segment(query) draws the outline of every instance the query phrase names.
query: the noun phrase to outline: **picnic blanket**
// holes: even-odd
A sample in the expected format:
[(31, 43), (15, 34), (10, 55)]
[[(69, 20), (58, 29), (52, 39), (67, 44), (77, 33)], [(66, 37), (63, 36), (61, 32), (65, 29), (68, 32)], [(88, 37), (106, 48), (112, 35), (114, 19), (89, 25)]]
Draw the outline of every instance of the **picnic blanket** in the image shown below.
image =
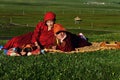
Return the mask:
[(102, 51), (103, 50), (109, 50), (120, 49), (120, 42), (116, 42), (112, 41), (113, 42), (92, 42), (92, 45), (78, 48), (75, 49), (75, 51), (68, 52), (64, 52), (59, 50), (49, 49), (43, 49), (47, 52), (54, 53), (58, 52), (59, 53), (69, 53), (67, 54), (72, 53), (81, 53), (88, 52), (92, 52), (100, 50)]

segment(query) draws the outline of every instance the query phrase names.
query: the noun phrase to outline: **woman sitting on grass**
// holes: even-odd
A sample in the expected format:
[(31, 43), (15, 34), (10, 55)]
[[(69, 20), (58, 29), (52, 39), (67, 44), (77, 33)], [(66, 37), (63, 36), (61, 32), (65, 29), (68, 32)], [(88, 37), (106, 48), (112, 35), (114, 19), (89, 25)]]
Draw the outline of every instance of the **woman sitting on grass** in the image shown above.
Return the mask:
[(71, 33), (67, 31), (66, 30), (63, 26), (59, 24), (55, 24), (54, 27), (54, 34), (56, 38), (57, 42), (56, 40), (57, 44), (56, 49), (58, 49), (62, 51), (69, 52), (75, 50), (75, 48), (77, 48), (91, 45), (92, 44), (88, 42), (87, 39), (85, 39), (84, 35), (76, 35)]
[(41, 49), (47, 48), (51, 48), (54, 44), (55, 40), (53, 29), (56, 19), (56, 16), (53, 12), (49, 12), (45, 14), (47, 15), (44, 16), (44, 21), (43, 22), (39, 22), (36, 27), (33, 33), (32, 38), (32, 43), (36, 44), (34, 45)]
[(8, 50), (12, 48), (18, 48), (22, 49), (22, 46), (25, 45), (30, 44), (36, 46), (38, 50), (39, 49), (40, 50), (46, 48), (50, 48), (54, 45), (55, 39), (54, 33), (53, 31), (53, 27), (56, 20), (56, 15), (52, 12), (47, 12), (44, 17), (44, 21), (38, 23), (34, 31), (35, 32), (32, 32), (19, 36), (13, 38), (6, 43), (3, 48), (4, 50)]

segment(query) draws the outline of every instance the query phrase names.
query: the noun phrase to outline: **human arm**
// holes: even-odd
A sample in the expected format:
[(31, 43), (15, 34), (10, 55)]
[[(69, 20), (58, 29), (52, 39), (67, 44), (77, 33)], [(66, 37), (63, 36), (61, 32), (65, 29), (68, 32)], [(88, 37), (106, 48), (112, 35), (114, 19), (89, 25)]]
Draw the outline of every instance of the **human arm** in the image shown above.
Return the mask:
[(43, 24), (41, 21), (40, 23), (38, 23), (33, 33), (32, 38), (32, 43), (36, 44), (34, 45), (37, 46), (39, 49), (39, 45), (38, 42), (37, 42), (41, 33), (41, 31)]

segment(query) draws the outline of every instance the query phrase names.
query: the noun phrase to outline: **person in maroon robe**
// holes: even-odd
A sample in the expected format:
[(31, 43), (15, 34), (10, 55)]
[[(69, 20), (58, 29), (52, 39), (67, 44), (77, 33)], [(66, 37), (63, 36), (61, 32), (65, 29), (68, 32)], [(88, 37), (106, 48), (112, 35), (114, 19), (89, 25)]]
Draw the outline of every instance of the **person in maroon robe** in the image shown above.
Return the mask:
[(53, 44), (54, 46), (55, 38), (53, 31), (53, 26), (56, 20), (56, 15), (52, 12), (48, 12), (44, 15), (44, 19), (43, 21), (38, 23), (34, 31), (35, 32), (31, 32), (20, 36), (17, 36), (13, 38), (6, 43), (3, 48), (4, 49), (8, 50), (8, 49), (16, 47), (20, 47), (20, 48), (24, 45), (31, 44), (35, 44), (33, 45), (37, 46), (37, 48), (41, 49), (45, 48), (49, 48), (52, 47)]
[(73, 34), (67, 31), (66, 30), (63, 26), (59, 24), (55, 24), (54, 27), (54, 33), (56, 37), (57, 46), (56, 49), (60, 49), (59, 50), (67, 52), (75, 50), (75, 48), (77, 48), (91, 45), (91, 43), (90, 43), (85, 39), (80, 36), (79, 36), (75, 34)]

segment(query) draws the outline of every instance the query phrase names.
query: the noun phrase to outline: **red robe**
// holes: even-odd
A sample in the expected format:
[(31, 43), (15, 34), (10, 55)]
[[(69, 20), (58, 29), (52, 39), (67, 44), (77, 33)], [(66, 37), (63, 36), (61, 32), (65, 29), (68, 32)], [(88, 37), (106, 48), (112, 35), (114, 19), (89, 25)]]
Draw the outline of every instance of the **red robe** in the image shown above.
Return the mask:
[(32, 41), (33, 43), (37, 41), (41, 47), (42, 48), (50, 48), (54, 45), (55, 41), (54, 33), (53, 32), (53, 27), (52, 29), (48, 31), (48, 27), (46, 26), (44, 22), (40, 22), (39, 24), (38, 22), (38, 26), (37, 24), (35, 31), (34, 29), (34, 33), (32, 37)]
[(32, 41), (33, 43), (37, 41), (41, 48), (50, 48), (53, 44), (54, 46), (55, 37), (54, 36), (53, 27), (52, 29), (48, 31), (48, 28), (45, 23), (46, 23), (47, 20), (51, 20), (55, 21), (55, 19), (56, 15), (52, 12), (47, 12), (44, 17), (44, 22), (42, 22), (38, 23), (35, 29), (32, 37)]
[(34, 32), (29, 33), (19, 36), (15, 37), (10, 40), (5, 44), (4, 49), (7, 49), (15, 47), (21, 47), (23, 45), (28, 44), (32, 43), (31, 44), (37, 41), (41, 47), (42, 48), (47, 48), (51, 47), (54, 43), (55, 40), (54, 37), (53, 29), (52, 28), (49, 32), (48, 29), (48, 28), (45, 24), (46, 21), (49, 20), (54, 20), (55, 22), (55, 19), (56, 15), (52, 12), (47, 12), (44, 17), (44, 21), (43, 22), (39, 22), (37, 26), (36, 25), (36, 30), (35, 28)]
[(54, 45), (55, 41), (54, 32), (53, 34), (53, 30), (52, 28), (49, 32), (48, 29), (48, 27), (43, 23), (45, 22), (39, 22), (41, 23), (37, 23), (39, 24), (37, 25), (35, 30), (33, 31), (35, 32), (31, 32), (20, 36), (17, 36), (8, 41), (4, 46), (4, 49), (7, 49), (15, 47), (21, 47), (26, 44), (32, 44), (37, 41), (41, 47), (42, 48), (50, 48)]
[(16, 47), (20, 47), (20, 49), (23, 45), (30, 44), (31, 44), (31, 41), (33, 32), (32, 32), (22, 35), (14, 37), (10, 40), (4, 45), (3, 49), (8, 49)]
[(58, 44), (57, 49), (67, 52), (75, 50), (75, 48), (77, 48), (91, 45), (92, 44), (87, 41), (88, 40), (83, 39), (76, 35), (68, 32), (66, 32), (67, 36), (63, 41), (62, 43)]

